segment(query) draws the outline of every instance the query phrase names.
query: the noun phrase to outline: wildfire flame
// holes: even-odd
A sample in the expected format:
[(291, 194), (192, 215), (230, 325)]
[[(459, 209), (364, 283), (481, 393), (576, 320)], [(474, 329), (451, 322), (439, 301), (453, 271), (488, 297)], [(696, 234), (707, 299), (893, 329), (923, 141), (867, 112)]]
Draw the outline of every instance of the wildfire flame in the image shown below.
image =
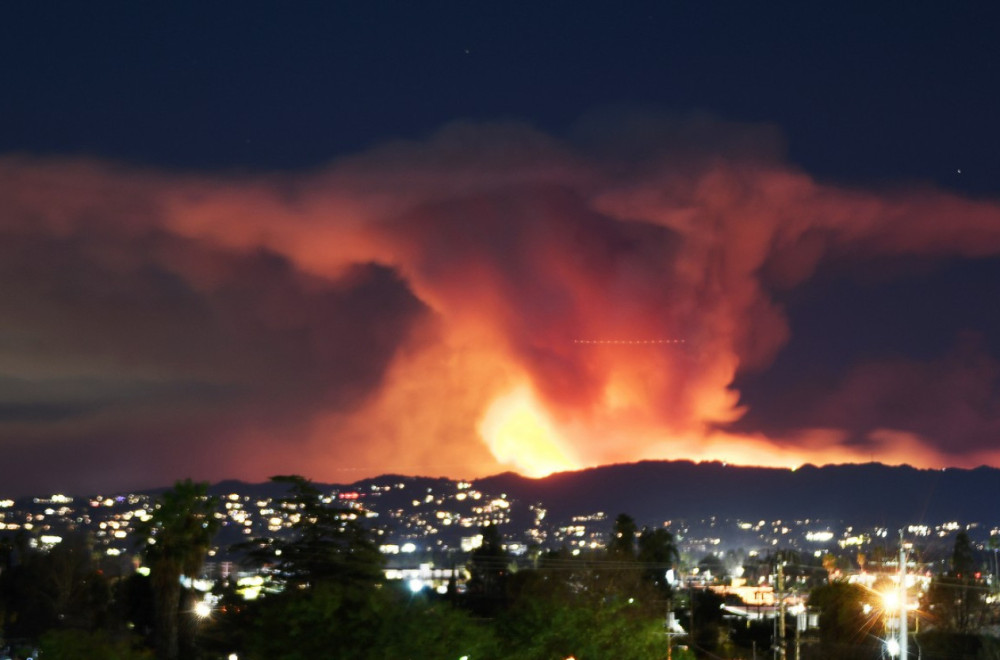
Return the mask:
[(554, 472), (577, 469), (581, 466), (572, 456), (556, 426), (537, 401), (528, 385), (522, 385), (495, 400), (489, 407), (479, 425), (479, 433), (499, 462), (512, 466), (519, 473), (536, 478), (544, 477)]

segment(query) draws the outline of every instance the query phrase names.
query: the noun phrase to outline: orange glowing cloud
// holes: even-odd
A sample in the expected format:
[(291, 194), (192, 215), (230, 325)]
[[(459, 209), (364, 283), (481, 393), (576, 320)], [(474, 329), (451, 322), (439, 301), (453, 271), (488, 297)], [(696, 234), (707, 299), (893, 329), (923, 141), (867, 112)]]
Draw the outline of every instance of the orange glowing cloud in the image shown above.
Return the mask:
[[(933, 190), (866, 191), (824, 184), (776, 159), (771, 149), (678, 143), (684, 122), (665, 129), (663, 143), (644, 146), (641, 154), (559, 140), (517, 125), (456, 125), (425, 141), (389, 144), (310, 173), (230, 177), (133, 171), (105, 163), (9, 157), (0, 160), (0, 192), (8, 202), (0, 226), (7, 239), (0, 274), (10, 285), (0, 299), (0, 413), (0, 445), (13, 452), (93, 443), (96, 463), (111, 461), (130, 438), (148, 438), (152, 458), (136, 479), (168, 471), (198, 477), (214, 462), (221, 477), (232, 464), (245, 479), (294, 470), (319, 479), (368, 476), (389, 471), (474, 476), (509, 468), (533, 475), (610, 462), (686, 458), (778, 465), (866, 459), (870, 453), (925, 464), (994, 456), (978, 445), (955, 449), (915, 430), (880, 424), (875, 410), (863, 444), (823, 414), (776, 431), (732, 429), (747, 412), (733, 383), (739, 374), (768, 368), (792, 332), (774, 292), (803, 285), (823, 262), (892, 255), (975, 258), (1000, 254), (1000, 204)], [(181, 450), (166, 446), (167, 437), (184, 437)]]

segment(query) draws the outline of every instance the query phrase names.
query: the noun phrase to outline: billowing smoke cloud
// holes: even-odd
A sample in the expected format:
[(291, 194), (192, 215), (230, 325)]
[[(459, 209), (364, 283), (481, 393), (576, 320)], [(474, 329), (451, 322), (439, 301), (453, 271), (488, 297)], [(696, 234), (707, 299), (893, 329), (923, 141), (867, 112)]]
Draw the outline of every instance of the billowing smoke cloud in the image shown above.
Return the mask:
[[(293, 470), (321, 480), (346, 480), (391, 471), (472, 477), (510, 467), (528, 474), (640, 458), (700, 458), (787, 465), (878, 457), (931, 465), (996, 461), (987, 438), (999, 422), (994, 362), (963, 370), (944, 357), (940, 364), (860, 366), (837, 392), (803, 406), (788, 423), (771, 428), (734, 430), (744, 413), (732, 382), (741, 371), (766, 369), (790, 336), (789, 324), (773, 292), (800, 286), (826, 261), (903, 255), (981, 257), (1000, 254), (1000, 205), (927, 189), (872, 192), (825, 185), (781, 161), (781, 144), (771, 129), (708, 121), (623, 120), (605, 117), (586, 122), (572, 139), (558, 140), (518, 125), (454, 125), (427, 140), (384, 145), (312, 173), (213, 176), (128, 169), (102, 162), (7, 156), (0, 169), (0, 451), (23, 468), (5, 487), (20, 491), (47, 485), (77, 489), (167, 482), (180, 476), (257, 478)], [(943, 399), (967, 422), (956, 429), (884, 412)], [(956, 395), (988, 399), (964, 408)], [(964, 388), (939, 386), (946, 373)], [(913, 391), (913, 380), (939, 382)]]
[[(811, 427), (837, 429), (842, 443), (859, 454), (869, 449), (877, 457), (885, 444), (902, 443), (916, 453), (915, 460), (926, 461), (933, 450), (950, 455), (952, 461), (968, 456), (978, 459), (996, 451), (1000, 432), (1000, 364), (986, 349), (982, 337), (968, 332), (960, 336), (955, 346), (944, 355), (924, 363), (896, 356), (851, 365), (842, 379), (831, 387), (822, 385), (786, 393), (779, 414), (751, 415), (750, 418), (767, 419), (767, 435), (780, 438), (797, 429)], [(942, 464), (942, 457), (936, 457), (938, 464)]]

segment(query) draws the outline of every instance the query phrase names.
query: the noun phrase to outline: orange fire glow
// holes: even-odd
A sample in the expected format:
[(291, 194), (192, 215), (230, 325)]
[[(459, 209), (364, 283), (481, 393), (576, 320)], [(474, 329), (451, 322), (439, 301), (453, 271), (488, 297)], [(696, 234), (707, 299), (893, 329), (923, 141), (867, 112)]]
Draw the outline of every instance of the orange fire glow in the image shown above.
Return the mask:
[[(768, 367), (793, 332), (774, 290), (798, 287), (826, 260), (848, 253), (969, 258), (1000, 254), (1000, 204), (927, 189), (911, 193), (852, 190), (821, 183), (783, 163), (714, 154), (612, 162), (524, 127), (460, 126), (420, 142), (395, 144), (339, 161), (316, 173), (247, 177), (127, 173), (97, 162), (0, 158), (0, 195), (6, 200), (0, 265), (19, 288), (0, 298), (12, 350), (3, 357), (5, 378), (75, 405), (28, 406), (24, 409), (90, 410), (90, 393), (69, 392), (74, 383), (97, 383), (110, 394), (83, 421), (32, 425), (27, 417), (5, 427), (10, 439), (72, 444), (84, 437), (144, 437), (147, 417), (170, 424), (170, 438), (190, 437), (191, 457), (207, 446), (251, 479), (293, 470), (318, 479), (369, 476), (387, 471), (477, 477), (508, 467), (533, 476), (610, 462), (682, 458), (784, 466), (869, 459), (939, 465), (998, 459), (994, 452), (971, 446), (957, 450), (912, 429), (869, 425), (861, 440), (819, 422), (777, 435), (730, 430), (746, 413), (734, 384), (740, 375)], [(880, 373), (857, 382), (870, 388), (896, 382)], [(843, 395), (834, 401), (850, 409), (865, 397)], [(156, 392), (147, 400), (131, 393), (137, 387)], [(684, 340), (668, 344), (643, 343), (656, 337)], [(573, 343), (580, 338), (637, 343)]]
[(579, 465), (571, 456), (564, 440), (525, 384), (497, 399), (490, 405), (479, 425), (479, 432), (500, 464), (512, 466), (519, 473), (532, 477), (543, 477), (554, 472), (576, 469)]

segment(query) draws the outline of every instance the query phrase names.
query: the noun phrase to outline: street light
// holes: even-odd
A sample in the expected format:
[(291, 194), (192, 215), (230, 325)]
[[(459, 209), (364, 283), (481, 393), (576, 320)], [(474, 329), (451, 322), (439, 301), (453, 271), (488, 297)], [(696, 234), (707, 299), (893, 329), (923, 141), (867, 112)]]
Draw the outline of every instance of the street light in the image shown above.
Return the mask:
[(203, 619), (209, 617), (212, 611), (212, 607), (208, 602), (204, 600), (199, 600), (194, 606), (194, 612), (196, 616)]
[(903, 656), (904, 660), (908, 657), (908, 639), (906, 568), (906, 553), (903, 532), (901, 528), (899, 532), (900, 538), (899, 565), (899, 600), (900, 622), (899, 653)]

